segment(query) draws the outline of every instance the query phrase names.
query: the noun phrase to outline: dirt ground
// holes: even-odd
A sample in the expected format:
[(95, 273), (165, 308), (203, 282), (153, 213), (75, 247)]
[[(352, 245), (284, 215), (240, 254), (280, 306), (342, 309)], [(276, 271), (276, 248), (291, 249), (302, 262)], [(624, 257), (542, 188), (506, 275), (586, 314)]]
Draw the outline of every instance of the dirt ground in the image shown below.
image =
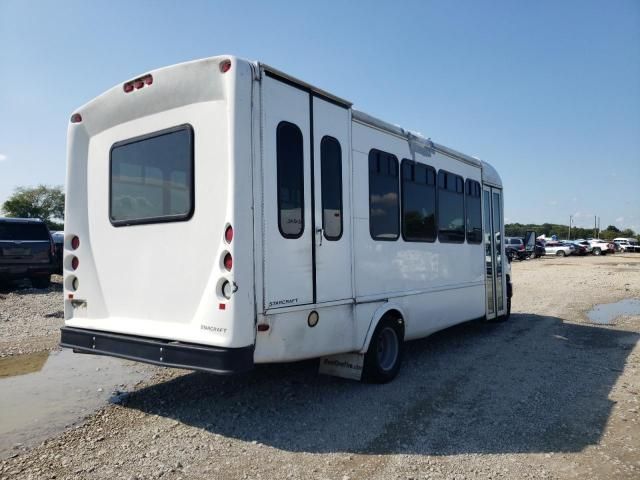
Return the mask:
[(478, 478), (639, 479), (640, 469), (640, 314), (624, 315), (607, 324), (593, 324), (585, 314), (595, 305), (640, 298), (640, 254), (618, 254), (606, 257), (548, 258), (512, 263), (515, 293), (510, 321), (494, 324), (476, 322), (458, 326), (408, 345), (399, 378), (387, 385), (369, 385), (318, 375), (316, 362), (260, 367), (244, 376), (222, 377), (159, 368), (153, 378), (77, 425), (31, 449), (16, 447), (14, 457), (0, 462), (0, 478), (175, 479), (474, 479)]

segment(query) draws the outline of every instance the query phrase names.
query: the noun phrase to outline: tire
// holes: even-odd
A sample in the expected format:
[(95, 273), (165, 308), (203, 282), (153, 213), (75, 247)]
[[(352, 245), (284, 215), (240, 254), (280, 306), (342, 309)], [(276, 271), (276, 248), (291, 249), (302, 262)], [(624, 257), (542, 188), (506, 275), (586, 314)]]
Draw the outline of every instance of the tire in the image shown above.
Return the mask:
[(404, 333), (403, 322), (401, 318), (385, 315), (380, 321), (375, 330), (371, 339), (369, 347), (365, 355), (364, 362), (362, 380), (368, 383), (386, 383), (392, 380), (396, 377), (401, 365), (403, 350), (403, 345)]
[(565, 257), (566, 255), (567, 254), (563, 251), (561, 250), (557, 252), (556, 255), (560, 257)]
[(44, 289), (49, 287), (51, 282), (50, 277), (51, 276), (40, 276), (38, 277), (33, 277), (31, 278), (31, 282), (33, 287), (39, 289)]
[(599, 248), (594, 248), (592, 252), (594, 256), (600, 256), (602, 253), (601, 249)]

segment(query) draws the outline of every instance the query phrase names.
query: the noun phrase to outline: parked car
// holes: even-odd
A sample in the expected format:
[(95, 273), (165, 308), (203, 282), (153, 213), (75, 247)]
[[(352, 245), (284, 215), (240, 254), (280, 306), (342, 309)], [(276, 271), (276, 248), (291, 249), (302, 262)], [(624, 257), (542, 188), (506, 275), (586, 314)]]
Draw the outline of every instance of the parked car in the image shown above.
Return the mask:
[(525, 245), (523, 239), (518, 237), (505, 237), (505, 249), (511, 252), (511, 258), (517, 258), (520, 260), (524, 260), (530, 255), (526, 250)]
[(563, 240), (561, 240), (557, 242), (560, 243), (562, 245), (569, 247), (571, 251), (570, 254), (572, 255), (577, 254), (578, 247), (577, 249), (576, 245), (571, 242)]
[(547, 242), (545, 245), (545, 254), (548, 255), (567, 256), (571, 254), (571, 248), (559, 242)]
[(34, 219), (0, 218), (0, 282), (5, 282), (23, 278), (29, 278), (35, 288), (47, 288), (50, 283), (50, 276), (55, 270), (55, 247), (49, 231), (45, 223), (40, 220)]
[(591, 247), (587, 245), (585, 245), (579, 242), (573, 241), (569, 242), (571, 244), (575, 247), (575, 250), (574, 254), (579, 256), (583, 256), (586, 255), (591, 252)]
[(593, 253), (592, 252), (592, 250), (593, 248), (589, 242), (590, 241), (584, 240), (574, 240), (573, 243), (577, 245), (581, 246), (585, 248), (587, 254)]
[(54, 244), (55, 249), (56, 271), (59, 275), (63, 275), (63, 263), (62, 263), (64, 247), (64, 231), (52, 231), (51, 234)]
[(609, 243), (609, 242), (599, 239), (590, 239), (589, 242), (592, 248), (592, 254), (597, 256), (600, 255), (605, 255), (608, 253), (613, 253), (613, 249)]
[(534, 250), (531, 255), (531, 258), (541, 257), (545, 255), (545, 248), (544, 243), (538, 240), (536, 240)]
[(622, 252), (640, 252), (640, 245), (636, 239), (630, 238), (625, 238), (619, 237), (621, 238), (614, 238), (613, 241), (618, 246)]

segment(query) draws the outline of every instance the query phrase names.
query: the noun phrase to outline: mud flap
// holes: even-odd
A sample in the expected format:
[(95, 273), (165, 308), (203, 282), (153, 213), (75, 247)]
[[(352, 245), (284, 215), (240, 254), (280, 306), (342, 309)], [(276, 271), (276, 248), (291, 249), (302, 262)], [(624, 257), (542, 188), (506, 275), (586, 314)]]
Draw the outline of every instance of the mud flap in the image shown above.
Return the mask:
[(319, 371), (320, 374), (330, 375), (353, 380), (361, 380), (364, 361), (364, 355), (359, 353), (348, 353), (344, 354), (341, 354), (323, 357), (320, 358)]

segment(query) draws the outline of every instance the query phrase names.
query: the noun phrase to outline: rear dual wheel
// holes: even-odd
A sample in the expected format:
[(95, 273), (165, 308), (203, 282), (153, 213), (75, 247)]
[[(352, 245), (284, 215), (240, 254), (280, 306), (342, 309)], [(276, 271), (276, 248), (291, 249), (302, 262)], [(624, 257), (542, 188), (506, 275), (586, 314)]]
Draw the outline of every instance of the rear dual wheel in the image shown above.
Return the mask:
[(387, 383), (395, 378), (399, 370), (402, 358), (403, 350), (404, 333), (403, 322), (401, 318), (389, 315), (382, 318), (377, 326), (371, 339), (370, 344), (364, 359), (363, 374), (363, 380), (370, 383)]

